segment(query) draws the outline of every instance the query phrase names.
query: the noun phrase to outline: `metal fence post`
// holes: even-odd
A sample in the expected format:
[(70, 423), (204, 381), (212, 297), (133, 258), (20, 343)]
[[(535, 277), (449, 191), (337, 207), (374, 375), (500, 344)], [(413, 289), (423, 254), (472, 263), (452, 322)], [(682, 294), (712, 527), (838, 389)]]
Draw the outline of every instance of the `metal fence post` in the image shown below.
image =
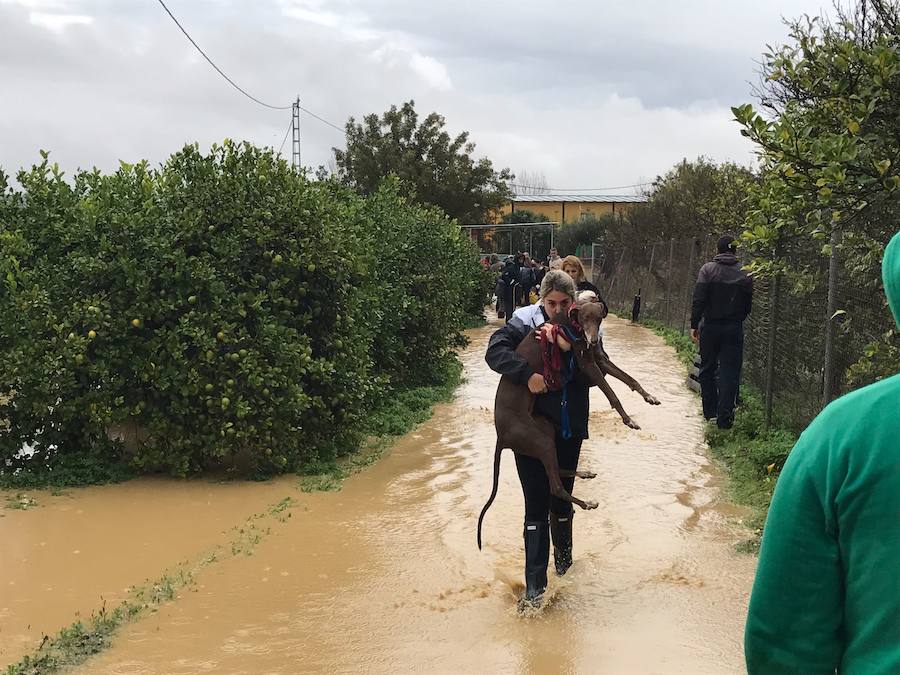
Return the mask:
[[(652, 244), (650, 258), (647, 270), (643, 277), (640, 288), (647, 289), (647, 296), (648, 300), (644, 303), (646, 307), (652, 308), (653, 304), (653, 295), (649, 290), (649, 286), (648, 282), (652, 274), (655, 255), (655, 250), (656, 244)], [(652, 319), (653, 314), (651, 310), (650, 315)], [(645, 315), (647, 311), (645, 308)]]
[(620, 272), (627, 248), (623, 248), (622, 252), (619, 257), (618, 263), (614, 269), (612, 279), (608, 291), (608, 302), (615, 303), (613, 291)]
[(669, 253), (668, 270), (666, 284), (666, 296), (665, 319), (665, 324), (670, 327), (670, 305), (674, 255), (674, 238), (670, 239)]
[(765, 409), (764, 423), (767, 429), (771, 426), (772, 421), (774, 386), (774, 374), (776, 339), (778, 320), (778, 308), (780, 292), (780, 277), (777, 273), (771, 281), (769, 297), (769, 328), (766, 361), (764, 410)]
[(687, 318), (690, 312), (693, 294), (692, 282), (694, 278), (694, 257), (695, 249), (699, 247), (700, 243), (699, 239), (692, 239), (689, 254), (689, 264), (687, 270), (687, 286), (688, 291), (685, 298), (685, 304), (682, 313), (681, 334), (684, 335), (686, 326)]
[(834, 359), (835, 338), (834, 317), (837, 310), (837, 296), (839, 281), (839, 262), (837, 249), (840, 242), (840, 233), (838, 229), (833, 228), (830, 239), (830, 253), (828, 275), (827, 310), (825, 340), (823, 389), (822, 404), (823, 409), (831, 401), (835, 388), (836, 377)]

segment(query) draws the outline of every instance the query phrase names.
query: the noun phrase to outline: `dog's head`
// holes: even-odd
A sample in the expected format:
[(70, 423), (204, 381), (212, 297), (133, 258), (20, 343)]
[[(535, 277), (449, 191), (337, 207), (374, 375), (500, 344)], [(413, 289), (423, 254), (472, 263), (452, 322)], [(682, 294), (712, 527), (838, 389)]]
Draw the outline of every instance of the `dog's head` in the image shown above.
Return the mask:
[(588, 347), (592, 348), (599, 343), (600, 335), (600, 327), (603, 320), (607, 313), (604, 303), (579, 300), (569, 311), (569, 318), (572, 324), (577, 326), (583, 333)]

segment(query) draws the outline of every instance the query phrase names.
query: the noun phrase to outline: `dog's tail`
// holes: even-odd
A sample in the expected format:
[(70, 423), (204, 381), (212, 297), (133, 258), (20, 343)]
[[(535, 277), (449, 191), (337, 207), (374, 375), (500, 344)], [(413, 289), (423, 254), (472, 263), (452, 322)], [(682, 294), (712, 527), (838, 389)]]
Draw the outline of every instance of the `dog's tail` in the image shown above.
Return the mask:
[(498, 489), (501, 454), (503, 450), (499, 437), (497, 443), (495, 450), (493, 473), (493, 483), (491, 495), (482, 510), (478, 519), (477, 536), (477, 544), (480, 551), (482, 548), (482, 536), (481, 536), (483, 520), (487, 511), (492, 504), (496, 496)]

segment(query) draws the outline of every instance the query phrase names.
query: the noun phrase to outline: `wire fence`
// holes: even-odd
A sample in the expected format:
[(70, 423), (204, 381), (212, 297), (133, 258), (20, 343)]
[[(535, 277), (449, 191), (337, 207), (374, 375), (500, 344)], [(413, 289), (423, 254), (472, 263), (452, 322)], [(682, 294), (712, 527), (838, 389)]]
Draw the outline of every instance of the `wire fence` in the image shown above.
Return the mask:
[[(785, 262), (802, 259), (803, 274), (754, 279), (753, 311), (745, 323), (745, 343), (742, 382), (759, 392), (763, 399), (766, 423), (796, 430), (803, 429), (830, 400), (896, 371), (900, 342), (879, 278), (858, 278), (842, 265), (836, 252), (830, 258), (797, 251), (785, 253)], [(685, 335), (689, 331), (692, 293), (700, 267), (715, 255), (716, 236), (709, 236), (605, 250), (595, 249), (590, 259), (583, 259), (597, 286), (604, 292), (612, 311), (626, 317), (632, 316), (636, 296), (640, 296), (639, 320), (654, 319)], [(887, 366), (880, 355), (889, 354)]]
[(549, 222), (538, 223), (467, 225), (461, 226), (463, 230), (476, 245), (482, 256), (494, 253), (504, 256), (513, 255), (519, 252), (528, 252), (534, 259), (539, 260), (545, 259), (554, 245), (554, 237), (559, 223)]

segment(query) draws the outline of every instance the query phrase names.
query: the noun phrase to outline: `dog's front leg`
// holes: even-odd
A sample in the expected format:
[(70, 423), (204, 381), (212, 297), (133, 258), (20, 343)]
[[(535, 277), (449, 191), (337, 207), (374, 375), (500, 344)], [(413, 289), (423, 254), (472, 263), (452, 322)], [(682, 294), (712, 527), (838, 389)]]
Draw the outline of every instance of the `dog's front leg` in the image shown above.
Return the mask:
[(655, 397), (649, 394), (635, 379), (613, 363), (606, 357), (596, 354), (596, 362), (601, 371), (606, 375), (610, 375), (621, 381), (628, 386), (632, 391), (636, 391), (648, 404), (655, 405), (659, 405), (660, 401)]
[(597, 386), (601, 389), (611, 405), (619, 414), (624, 424), (629, 427), (635, 429), (640, 429), (639, 425), (626, 413), (621, 403), (609, 384), (606, 380), (603, 373), (593, 358), (593, 354), (587, 355), (584, 350), (576, 350), (576, 357), (579, 363), (579, 367), (593, 385)]

